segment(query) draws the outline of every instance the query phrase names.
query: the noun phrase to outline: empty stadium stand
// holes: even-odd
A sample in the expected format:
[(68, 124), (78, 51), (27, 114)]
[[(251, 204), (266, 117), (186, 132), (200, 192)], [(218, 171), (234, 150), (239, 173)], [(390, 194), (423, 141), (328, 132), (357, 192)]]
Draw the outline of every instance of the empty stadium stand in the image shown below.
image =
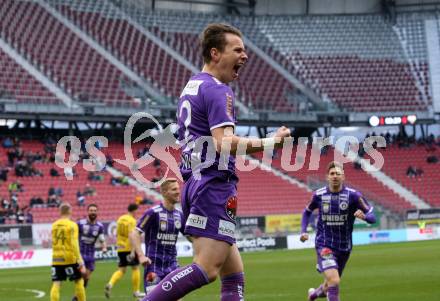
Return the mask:
[(49, 13), (45, 8), (34, 2), (5, 0), (0, 9), (0, 32), (3, 38), (21, 54), (34, 64), (37, 68), (79, 102), (89, 102), (96, 103), (103, 102), (108, 105), (117, 105), (121, 103), (128, 105), (133, 104), (131, 97), (125, 94), (121, 86), (121, 82), (131, 82), (119, 70), (82, 40), (68, 28)]
[[(412, 38), (422, 30), (419, 23), (401, 21), (398, 26), (394, 27), (384, 21), (380, 15), (367, 15), (363, 16), (325, 16), (303, 17), (264, 17), (256, 19), (257, 26), (265, 36), (264, 42), (269, 40), (270, 44), (258, 44), (306, 84), (312, 88), (325, 99), (333, 101), (346, 110), (359, 112), (374, 111), (385, 111), (426, 110), (431, 101), (431, 94), (427, 77), (427, 65), (426, 44), (418, 43), (414, 51), (409, 53), (402, 45), (406, 45), (396, 32), (408, 28)], [(259, 41), (255, 30), (248, 33)]]
[(19, 103), (48, 104), (59, 104), (59, 100), (39, 82), (17, 63), (11, 57), (1, 50), (0, 51), (0, 98), (16, 101)]

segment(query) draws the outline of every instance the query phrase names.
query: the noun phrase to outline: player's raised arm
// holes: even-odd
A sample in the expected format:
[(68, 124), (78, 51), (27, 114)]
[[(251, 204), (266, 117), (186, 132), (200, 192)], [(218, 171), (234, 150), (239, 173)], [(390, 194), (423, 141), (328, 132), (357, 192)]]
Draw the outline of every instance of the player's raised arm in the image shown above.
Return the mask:
[(358, 210), (354, 213), (354, 216), (360, 219), (365, 221), (370, 224), (374, 224), (376, 221), (376, 217), (374, 213), (374, 207), (373, 207), (366, 201), (362, 195), (358, 192), (357, 206)]
[(243, 155), (263, 151), (265, 147), (272, 146), (276, 148), (280, 148), (283, 146), (284, 138), (290, 136), (290, 129), (283, 126), (277, 129), (275, 135), (271, 138), (257, 138), (239, 137), (234, 134), (234, 128), (230, 126), (216, 128), (211, 130), (211, 133), (214, 139), (216, 147), (216, 151), (220, 152), (226, 147), (230, 147), (230, 151), (231, 155), (236, 155), (238, 151), (238, 153)]

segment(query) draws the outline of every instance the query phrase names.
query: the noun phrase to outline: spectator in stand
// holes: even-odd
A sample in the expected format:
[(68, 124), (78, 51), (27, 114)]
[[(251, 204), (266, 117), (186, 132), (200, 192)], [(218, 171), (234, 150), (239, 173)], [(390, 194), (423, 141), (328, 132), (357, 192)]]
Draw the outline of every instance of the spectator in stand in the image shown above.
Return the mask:
[(5, 166), (4, 167), (0, 167), (0, 182), (7, 182), (8, 180), (8, 176), (9, 168)]
[(109, 154), (107, 154), (106, 157), (106, 163), (109, 167), (113, 167), (114, 163), (114, 161), (113, 157)]
[(416, 175), (416, 169), (411, 165), (409, 166), (408, 167), (406, 173), (406, 175), (410, 178), (414, 178)]
[(56, 195), (55, 188), (52, 186), (51, 186), (48, 191), (48, 195), (49, 197), (54, 196)]
[(43, 207), (44, 203), (44, 202), (41, 198), (34, 195), (30, 200), (29, 206), (32, 208), (33, 207)]
[(426, 160), (428, 164), (429, 163), (433, 163), (434, 164), (438, 162), (439, 161), (437, 156), (433, 155), (429, 156), (428, 156)]
[(138, 195), (135, 196), (135, 204), (139, 206), (142, 204), (143, 198), (142, 196), (138, 194)]
[(27, 208), (29, 209), (25, 210), (25, 223), (28, 224), (32, 224), (33, 222), (33, 216), (31, 212), (31, 208)]
[(6, 137), (3, 141), (2, 145), (4, 149), (5, 148), (8, 149), (8, 148), (12, 148), (14, 145), (13, 141), (10, 137)]
[(84, 206), (85, 204), (85, 197), (80, 190), (79, 188), (76, 195), (77, 197), (77, 202), (78, 206)]
[(84, 191), (84, 195), (87, 196), (92, 196), (96, 195), (96, 189), (93, 187), (88, 183), (87, 183), (85, 188)]
[(60, 198), (58, 196), (54, 195), (51, 196), (50, 195), (47, 201), (47, 206), (50, 207), (59, 207), (62, 202)]
[(25, 215), (22, 208), (18, 208), (15, 214), (16, 223), (18, 224), (22, 224), (25, 223)]
[(50, 175), (53, 177), (59, 177), (60, 175), (58, 171), (54, 168), (51, 168), (50, 171)]

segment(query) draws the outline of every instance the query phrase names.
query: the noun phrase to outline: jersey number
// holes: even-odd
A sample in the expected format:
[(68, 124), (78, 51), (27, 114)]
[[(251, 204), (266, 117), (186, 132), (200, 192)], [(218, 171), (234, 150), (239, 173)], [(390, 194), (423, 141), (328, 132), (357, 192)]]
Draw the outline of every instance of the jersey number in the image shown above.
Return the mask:
[(61, 244), (64, 245), (66, 240), (66, 235), (64, 230), (55, 230), (55, 239), (54, 244), (57, 245), (61, 240)]
[(117, 233), (118, 235), (124, 237), (128, 237), (129, 234), (128, 227), (127, 225), (120, 224), (119, 226), (118, 224)]

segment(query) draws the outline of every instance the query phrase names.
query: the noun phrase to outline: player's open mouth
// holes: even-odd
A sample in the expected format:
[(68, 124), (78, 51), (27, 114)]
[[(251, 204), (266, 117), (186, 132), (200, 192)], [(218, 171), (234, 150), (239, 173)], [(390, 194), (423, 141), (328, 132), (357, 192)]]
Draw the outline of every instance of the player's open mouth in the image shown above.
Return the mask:
[(234, 72), (234, 77), (238, 77), (239, 69), (240, 71), (241, 67), (243, 67), (244, 64), (242, 63), (238, 63), (240, 64), (236, 64), (233, 68)]

